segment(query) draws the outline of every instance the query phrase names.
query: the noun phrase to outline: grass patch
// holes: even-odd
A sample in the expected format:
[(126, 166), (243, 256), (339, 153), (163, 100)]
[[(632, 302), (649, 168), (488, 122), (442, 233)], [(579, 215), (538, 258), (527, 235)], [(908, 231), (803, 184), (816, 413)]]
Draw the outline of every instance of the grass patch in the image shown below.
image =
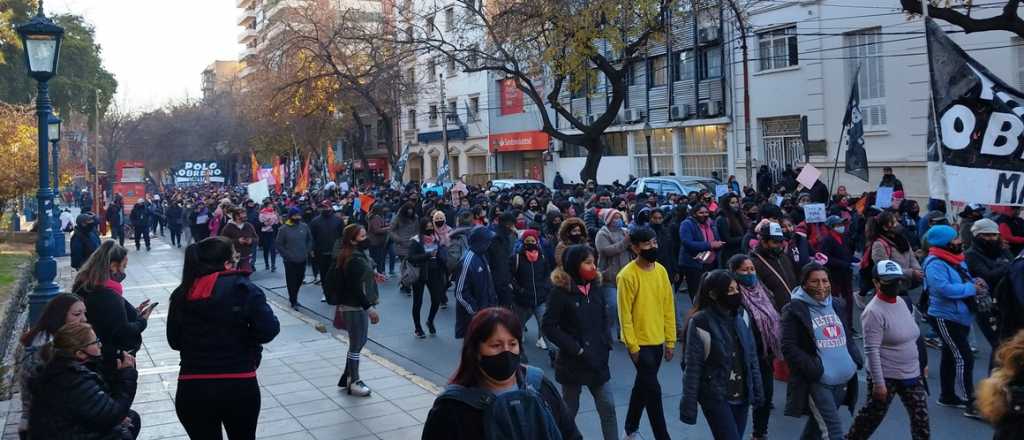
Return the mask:
[(32, 254), (20, 252), (14, 253), (0, 252), (0, 301), (5, 300), (15, 286), (14, 285), (23, 269), (24, 265), (31, 262), (33, 257)]

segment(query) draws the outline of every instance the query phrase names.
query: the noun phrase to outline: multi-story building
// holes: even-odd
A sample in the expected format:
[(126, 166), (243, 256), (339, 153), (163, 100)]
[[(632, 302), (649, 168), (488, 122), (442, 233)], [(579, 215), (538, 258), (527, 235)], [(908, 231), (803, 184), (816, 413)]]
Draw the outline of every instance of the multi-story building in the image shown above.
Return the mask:
[(204, 101), (218, 94), (231, 89), (235, 85), (241, 66), (238, 61), (230, 60), (223, 61), (219, 60), (212, 63), (204, 69), (201, 75), (201, 87)]

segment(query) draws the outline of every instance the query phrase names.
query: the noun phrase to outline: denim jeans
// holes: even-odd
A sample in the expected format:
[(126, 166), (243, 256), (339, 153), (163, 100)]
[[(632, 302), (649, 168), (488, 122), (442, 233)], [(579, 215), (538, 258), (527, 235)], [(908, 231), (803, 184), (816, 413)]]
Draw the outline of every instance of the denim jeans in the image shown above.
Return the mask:
[[(601, 424), (602, 436), (604, 440), (618, 440), (618, 434), (617, 419), (615, 410), (614, 399), (609, 383), (605, 383), (600, 385), (586, 385), (594, 400)], [(562, 392), (568, 413), (574, 420), (578, 412), (579, 404), (579, 398), (582, 391), (582, 385), (576, 384), (562, 384)]]
[(805, 440), (842, 440), (845, 434), (838, 412), (838, 408), (846, 393), (846, 385), (826, 385), (818, 383), (810, 385), (808, 404), (811, 413), (800, 439)]
[(742, 440), (747, 421), (750, 405), (745, 403), (737, 404), (731, 403), (724, 400), (716, 400), (712, 401), (701, 401), (700, 404), (702, 411), (715, 440)]

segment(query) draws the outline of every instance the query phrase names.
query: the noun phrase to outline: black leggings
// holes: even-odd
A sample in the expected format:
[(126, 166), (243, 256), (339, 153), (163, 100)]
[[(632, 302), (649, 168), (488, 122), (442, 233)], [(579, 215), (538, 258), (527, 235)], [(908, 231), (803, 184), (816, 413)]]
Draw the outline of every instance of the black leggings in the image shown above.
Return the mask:
[(413, 300), (412, 313), (415, 329), (422, 332), (421, 321), (421, 312), (423, 301), (424, 287), (427, 287), (430, 295), (430, 307), (427, 322), (432, 325), (436, 315), (445, 295), (445, 290), (442, 285), (438, 286), (439, 283), (429, 283), (424, 281), (420, 281), (413, 284)]
[(255, 439), (258, 419), (261, 405), (261, 395), (257, 379), (242, 379), (190, 380), (179, 381), (175, 401), (176, 411), (179, 419), (190, 438), (222, 440), (222, 426), (230, 440), (244, 440)]

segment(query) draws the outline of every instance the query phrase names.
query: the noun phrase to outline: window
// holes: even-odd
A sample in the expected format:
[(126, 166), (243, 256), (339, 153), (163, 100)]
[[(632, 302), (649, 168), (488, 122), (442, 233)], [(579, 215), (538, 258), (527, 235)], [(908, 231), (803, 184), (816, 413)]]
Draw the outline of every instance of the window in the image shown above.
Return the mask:
[(720, 177), (727, 174), (726, 125), (703, 125), (701, 126), (687, 127), (683, 128), (683, 144), (681, 149), (683, 162), (682, 175), (710, 177), (713, 171), (717, 171)]
[(884, 64), (882, 53), (882, 40), (880, 27), (848, 34), (844, 38), (844, 46), (846, 46), (847, 68), (847, 77), (851, 79), (856, 71), (859, 88), (860, 106), (866, 129), (880, 130), (884, 129), (887, 121)]
[(433, 37), (433, 32), (435, 25), (435, 17), (432, 15), (426, 17), (425, 30), (427, 37)]
[[(606, 132), (601, 137), (605, 147), (604, 156), (627, 156), (627, 134), (624, 132)], [(586, 157), (588, 152), (585, 147), (573, 144), (563, 143), (563, 150), (560, 154), (560, 157)]]
[(368, 124), (363, 124), (363, 138), (364, 146), (372, 145), (371, 133), (372, 135), (372, 125)]
[(438, 121), (438, 106), (435, 104), (431, 104), (429, 107), (429, 111), (428, 115), (429, 121), (429, 125), (432, 127), (436, 126)]
[(668, 73), (667, 64), (667, 57), (664, 55), (649, 59), (647, 64), (648, 66), (648, 88), (652, 87), (663, 86), (667, 84)]
[(453, 31), (455, 28), (455, 13), (454, 8), (449, 7), (445, 11), (446, 31)]
[(798, 65), (798, 51), (796, 29), (795, 25), (790, 27), (759, 33), (758, 35), (760, 66), (760, 70), (765, 71)]
[(475, 44), (469, 47), (468, 52), (466, 56), (466, 63), (468, 67), (477, 67), (478, 61), (478, 56), (479, 46)]
[(433, 56), (428, 59), (428, 64), (427, 68), (429, 76), (427, 80), (428, 82), (432, 82), (436, 79), (437, 75), (436, 60)]
[(683, 51), (677, 52), (674, 58), (676, 65), (674, 71), (674, 80), (677, 81), (694, 80), (695, 64), (695, 58), (692, 50), (685, 50)]
[(663, 175), (667, 175), (674, 171), (672, 149), (672, 129), (656, 129), (652, 130), (651, 143), (651, 157), (654, 168), (652, 173), (648, 169), (646, 137), (642, 131), (637, 131), (633, 132), (636, 149), (636, 153), (634, 157), (638, 176), (646, 176), (653, 175), (653, 172), (659, 172)]
[(699, 64), (699, 68), (700, 80), (720, 78), (722, 74), (721, 63), (721, 47), (719, 46), (703, 49), (700, 53)]
[(413, 130), (417, 128), (416, 114), (416, 110), (414, 109), (410, 109), (407, 113), (408, 127), (409, 129), (413, 129)]
[(636, 85), (636, 79), (639, 74), (638, 70), (639, 70), (640, 63), (632, 62), (627, 64), (624, 69), (626, 77), (626, 81), (628, 86), (632, 86)]
[(1011, 37), (1011, 43), (1014, 48), (1016, 59), (1016, 68), (1017, 84), (1018, 90), (1024, 90), (1024, 39), (1017, 37)]
[(449, 56), (447, 60), (447, 71), (448, 77), (452, 77), (455, 76), (456, 72), (456, 62), (454, 58), (454, 57)]
[(468, 107), (468, 121), (479, 121), (479, 96), (473, 96), (469, 98)]
[(790, 116), (759, 119), (758, 122), (762, 130), (762, 143), (764, 150), (764, 162), (767, 163), (775, 181), (779, 181), (786, 165), (793, 165), (804, 160), (805, 156), (804, 149), (800, 135), (800, 116)]
[(454, 99), (448, 100), (446, 114), (447, 120), (449, 124), (458, 122), (457, 115), (457, 101)]

